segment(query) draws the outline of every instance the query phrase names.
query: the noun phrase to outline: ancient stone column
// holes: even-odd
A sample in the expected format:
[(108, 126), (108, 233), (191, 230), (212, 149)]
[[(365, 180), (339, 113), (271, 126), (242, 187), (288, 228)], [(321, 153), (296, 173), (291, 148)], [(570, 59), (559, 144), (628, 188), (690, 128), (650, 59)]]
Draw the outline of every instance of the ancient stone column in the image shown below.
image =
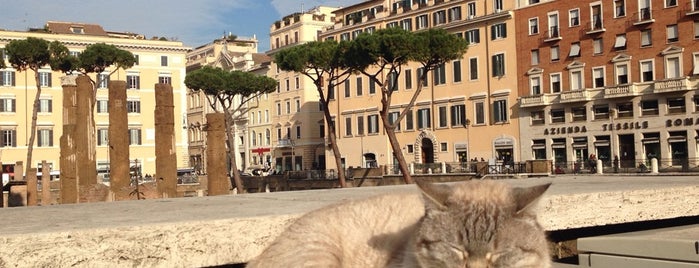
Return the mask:
[(30, 168), (27, 174), (26, 173), (27, 188), (26, 186), (27, 192), (26, 194), (27, 198), (27, 205), (30, 206), (36, 206), (38, 203), (37, 194), (38, 196), (38, 190), (37, 185), (38, 187), (37, 178), (37, 169), (35, 168)]
[(230, 181), (228, 177), (227, 164), (226, 144), (225, 121), (225, 115), (222, 113), (210, 113), (206, 115), (207, 125), (207, 137), (206, 141), (207, 145), (207, 176), (208, 196), (229, 194), (230, 186)]
[(128, 127), (127, 104), (126, 81), (121, 81), (111, 80), (108, 85), (109, 91), (108, 109), (109, 113), (109, 122), (108, 135), (110, 170), (110, 190), (114, 196), (114, 200), (129, 200), (130, 182), (129, 137)]
[(177, 170), (176, 147), (174, 127), (174, 103), (172, 86), (168, 84), (162, 84), (160, 83), (155, 85), (155, 97), (156, 101), (155, 112), (155, 132), (156, 178), (158, 194), (164, 198), (172, 197), (176, 197), (177, 177)]
[(14, 171), (14, 175), (13, 180), (16, 181), (21, 181), (25, 180), (24, 175), (23, 161), (17, 161), (15, 164)]
[(75, 129), (77, 118), (77, 95), (76, 97), (77, 88), (75, 76), (65, 76), (61, 77), (63, 97), (63, 131), (60, 141), (60, 199), (62, 204), (74, 203), (78, 203), (78, 188), (77, 177), (75, 143)]
[(46, 161), (42, 161), (42, 182), (41, 180), (42, 189), (41, 196), (42, 196), (41, 200), (41, 204), (42, 206), (46, 206), (51, 205), (52, 198), (50, 185), (51, 185), (50, 181), (51, 181), (50, 169), (47, 162)]
[(94, 94), (94, 87), (89, 77), (85, 76), (79, 76), (76, 78), (77, 88), (76, 92), (77, 100), (77, 117), (75, 133), (75, 149), (77, 164), (77, 175), (79, 186), (91, 186), (97, 183), (96, 156), (96, 141), (95, 124), (93, 114), (93, 104), (95, 99)]

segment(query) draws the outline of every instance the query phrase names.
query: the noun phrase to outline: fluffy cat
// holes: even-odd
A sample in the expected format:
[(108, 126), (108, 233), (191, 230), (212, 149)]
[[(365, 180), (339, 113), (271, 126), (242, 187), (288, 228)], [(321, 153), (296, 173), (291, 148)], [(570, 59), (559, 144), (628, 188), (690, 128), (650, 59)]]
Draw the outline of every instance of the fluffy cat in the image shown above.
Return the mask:
[(533, 204), (549, 187), (551, 183), (525, 188), (513, 188), (502, 182), (492, 181), (469, 181), (453, 184), (436, 184), (417, 182), (422, 194), (392, 194), (327, 207), (306, 214), (293, 223), (255, 259), (247, 264), (247, 268), (268, 267), (448, 267), (471, 268), (550, 268), (551, 262), (544, 230), (537, 222)]

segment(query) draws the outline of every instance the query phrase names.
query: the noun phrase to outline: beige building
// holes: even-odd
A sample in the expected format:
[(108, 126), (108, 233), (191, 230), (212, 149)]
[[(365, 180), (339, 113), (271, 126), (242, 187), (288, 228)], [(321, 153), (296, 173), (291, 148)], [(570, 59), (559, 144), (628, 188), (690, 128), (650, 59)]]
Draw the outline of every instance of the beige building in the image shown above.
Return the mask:
[[(269, 58), (265, 54), (257, 53), (258, 47), (258, 41), (255, 36), (251, 38), (239, 37), (230, 34), (210, 43), (198, 47), (187, 53), (186, 67), (188, 72), (199, 69), (204, 66), (212, 66), (231, 71), (235, 70), (248, 71), (258, 67), (263, 63), (268, 62)], [(187, 127), (189, 146), (189, 160), (194, 170), (202, 174), (206, 173), (206, 135), (205, 130), (207, 113), (215, 112), (204, 93), (187, 91)], [(247, 155), (250, 146), (246, 141), (248, 121), (247, 105), (242, 110), (234, 113), (235, 123), (232, 127), (235, 134), (234, 147), (237, 167), (242, 170), (249, 166), (249, 159)], [(233, 105), (234, 109), (240, 104), (241, 98), (237, 96)], [(258, 105), (253, 103), (248, 105)], [(221, 108), (217, 108), (220, 113)]]
[[(448, 63), (434, 71), (412, 110), (400, 124), (397, 134), (404, 155), (408, 163), (460, 162), (475, 158), (488, 160), (519, 161), (517, 98), (516, 53), (514, 38), (513, 1), (491, 0), (463, 1), (444, 1), (408, 0), (404, 1), (372, 0), (336, 10), (334, 26), (320, 35), (324, 38), (332, 38), (336, 40), (351, 40), (360, 33), (391, 27), (401, 27), (410, 31), (419, 31), (431, 28), (442, 28), (466, 39), (471, 44), (462, 58)], [(365, 77), (356, 74), (345, 83), (337, 86), (330, 104), (331, 112), (335, 117), (339, 145), (346, 167), (383, 165), (392, 166), (397, 165), (378, 115), (381, 99), (379, 89)], [(422, 71), (417, 64), (410, 64), (403, 69), (398, 81), (398, 92), (393, 94), (391, 113), (397, 114), (409, 101), (417, 86), (417, 77)]]
[[(130, 155), (132, 164), (140, 167), (143, 174), (153, 174), (155, 170), (155, 142), (154, 111), (155, 103), (154, 84), (161, 82), (171, 84), (174, 92), (175, 136), (177, 160), (177, 167), (188, 167), (186, 132), (183, 131), (186, 99), (184, 83), (185, 69), (185, 54), (189, 49), (180, 42), (173, 41), (147, 40), (141, 34), (108, 32), (99, 25), (63, 22), (48, 22), (45, 28), (26, 32), (10, 31), (0, 31), (0, 49), (13, 40), (20, 40), (32, 37), (61, 42), (74, 54), (79, 54), (88, 45), (98, 43), (106, 43), (131, 52), (136, 56), (137, 62), (133, 67), (126, 70), (120, 70), (111, 76), (111, 80), (127, 80), (128, 132), (131, 138)], [(18, 161), (26, 161), (27, 145), (30, 135), (32, 107), (36, 89), (33, 71), (21, 72), (14, 69), (7, 62), (8, 68), (0, 69), (0, 129), (2, 136), (0, 147), (0, 162), (11, 165)], [(63, 105), (61, 81), (62, 73), (52, 71), (47, 67), (40, 71), (40, 81), (42, 88), (37, 124), (37, 136), (33, 151), (33, 167), (39, 167), (42, 160), (47, 161), (55, 171), (60, 169), (59, 162), (60, 153), (59, 140), (62, 134), (62, 110)], [(96, 156), (98, 172), (107, 173), (109, 166), (109, 153), (107, 131), (109, 125), (107, 106), (108, 95), (107, 86), (109, 80), (103, 78), (114, 69), (110, 68), (104, 73), (90, 76), (94, 81), (98, 81), (95, 112), (95, 119), (97, 134)], [(3, 54), (3, 60), (7, 60), (7, 56)]]
[[(279, 85), (276, 92), (271, 94), (270, 109), (271, 124), (268, 129), (271, 133), (271, 152), (273, 159), (271, 163), (277, 171), (317, 169), (325, 169), (325, 158), (324, 121), (323, 114), (319, 106), (319, 95), (316, 88), (311, 79), (299, 73), (287, 72), (279, 70), (273, 61), (267, 75), (277, 80)], [(333, 8), (325, 7), (317, 7), (304, 12), (288, 15), (270, 26), (270, 35), (271, 49), (266, 53), (272, 57), (281, 49), (311, 41), (317, 41), (321, 32), (334, 23)], [(270, 139), (265, 136), (265, 147)], [(268, 133), (266, 128), (264, 134)]]

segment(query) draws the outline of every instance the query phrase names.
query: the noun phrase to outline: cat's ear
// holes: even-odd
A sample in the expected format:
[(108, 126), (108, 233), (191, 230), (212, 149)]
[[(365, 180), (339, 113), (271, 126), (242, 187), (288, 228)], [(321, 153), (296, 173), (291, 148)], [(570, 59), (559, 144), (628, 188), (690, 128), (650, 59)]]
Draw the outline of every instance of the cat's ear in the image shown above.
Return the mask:
[(525, 210), (535, 204), (536, 202), (546, 190), (550, 187), (551, 183), (544, 184), (530, 187), (518, 188), (514, 188), (512, 192), (516, 207), (516, 213), (519, 213)]
[(420, 180), (416, 180), (416, 184), (420, 189), (424, 198), (426, 208), (432, 208), (442, 210), (446, 208), (446, 201), (449, 196), (451, 191), (447, 186), (443, 185), (439, 185), (424, 181)]

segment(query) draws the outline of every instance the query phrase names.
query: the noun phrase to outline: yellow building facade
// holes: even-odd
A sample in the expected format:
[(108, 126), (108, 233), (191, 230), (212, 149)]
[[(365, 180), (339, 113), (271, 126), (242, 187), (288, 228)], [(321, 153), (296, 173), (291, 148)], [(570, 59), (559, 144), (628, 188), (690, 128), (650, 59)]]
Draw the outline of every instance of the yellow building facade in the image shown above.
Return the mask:
[[(49, 22), (45, 28), (39, 31), (0, 31), (0, 50), (13, 40), (21, 40), (31, 37), (44, 39), (48, 41), (60, 41), (69, 49), (71, 54), (78, 54), (91, 44), (106, 43), (131, 52), (136, 56), (137, 62), (133, 67), (126, 70), (119, 70), (108, 79), (104, 79), (108, 73), (115, 69), (110, 68), (102, 74), (90, 74), (92, 80), (97, 82), (95, 113), (96, 143), (96, 157), (98, 173), (107, 173), (109, 166), (109, 151), (107, 131), (109, 126), (107, 105), (108, 97), (108, 80), (127, 80), (128, 132), (130, 136), (130, 158), (133, 166), (138, 166), (143, 174), (155, 174), (155, 129), (154, 125), (155, 83), (169, 83), (173, 86), (175, 125), (175, 141), (178, 167), (188, 167), (187, 134), (183, 129), (186, 110), (186, 89), (184, 85), (185, 69), (185, 54), (189, 49), (180, 42), (173, 41), (147, 40), (140, 34), (105, 32), (99, 25), (61, 22)], [(32, 107), (36, 90), (36, 85), (33, 71), (20, 72), (12, 68), (7, 61), (7, 55), (2, 54), (8, 68), (0, 69), (3, 78), (0, 84), (0, 129), (3, 135), (0, 150), (0, 160), (4, 165), (26, 160), (31, 123)], [(40, 109), (37, 120), (37, 136), (33, 150), (32, 167), (40, 167), (41, 161), (47, 161), (53, 171), (60, 170), (60, 138), (62, 134), (63, 108), (61, 78), (65, 74), (58, 72), (52, 72), (48, 66), (40, 71), (42, 90), (40, 100)]]
[[(519, 134), (517, 107), (516, 49), (514, 40), (513, 2), (500, 0), (444, 1), (408, 0), (404, 1), (372, 0), (335, 10), (335, 24), (321, 35), (323, 39), (351, 40), (361, 33), (392, 27), (399, 27), (415, 32), (431, 28), (442, 28), (469, 41), (469, 48), (462, 58), (445, 64), (430, 73), (428, 81), (412, 109), (400, 124), (396, 134), (407, 162), (428, 164), (444, 162), (462, 162), (474, 159), (508, 162), (521, 160), (517, 143)], [(335, 118), (338, 143), (346, 167), (397, 166), (379, 116), (379, 110), (381, 97), (378, 86), (370, 84), (367, 76), (353, 75), (346, 82), (335, 87), (334, 98), (329, 105)], [(397, 114), (409, 101), (417, 87), (417, 77), (422, 71), (417, 64), (412, 63), (404, 67), (398, 79), (398, 91), (393, 94), (390, 113)]]

